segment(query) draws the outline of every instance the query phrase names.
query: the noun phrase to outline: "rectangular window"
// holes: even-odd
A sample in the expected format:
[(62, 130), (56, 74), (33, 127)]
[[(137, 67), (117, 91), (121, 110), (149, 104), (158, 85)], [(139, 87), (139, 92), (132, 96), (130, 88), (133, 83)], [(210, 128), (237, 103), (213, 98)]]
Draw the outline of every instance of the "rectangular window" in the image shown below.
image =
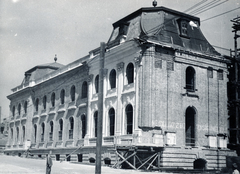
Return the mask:
[(212, 68), (208, 68), (207, 71), (208, 78), (213, 78), (213, 69)]
[(167, 70), (175, 71), (174, 70), (174, 63), (169, 61), (167, 63)]
[(218, 80), (223, 80), (223, 70), (218, 70), (218, 74), (217, 72), (218, 76)]
[(161, 70), (162, 66), (162, 60), (160, 59), (155, 58), (155, 68), (160, 68)]

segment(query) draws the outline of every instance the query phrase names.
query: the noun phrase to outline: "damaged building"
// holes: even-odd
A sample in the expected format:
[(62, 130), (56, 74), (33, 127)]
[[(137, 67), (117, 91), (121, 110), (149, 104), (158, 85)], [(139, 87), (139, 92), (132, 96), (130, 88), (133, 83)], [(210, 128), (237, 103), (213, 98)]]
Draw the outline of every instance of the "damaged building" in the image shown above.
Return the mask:
[(229, 60), (220, 55), (211, 45), (204, 36), (200, 28), (200, 18), (163, 7), (151, 7), (140, 9), (114, 23), (112, 33), (106, 45), (104, 68), (103, 91), (99, 91), (99, 66), (100, 48), (92, 49), (88, 55), (77, 60), (67, 65), (62, 65), (56, 62), (36, 66), (26, 72), (24, 80), (22, 84), (12, 89), (12, 94), (8, 95), (10, 102), (10, 110), (9, 137), (5, 152), (7, 154), (23, 155), (29, 147), (32, 155), (42, 157), (51, 150), (54, 160), (61, 160), (76, 161), (86, 163), (94, 163), (96, 159), (96, 145), (98, 109), (98, 98), (99, 92), (103, 92), (103, 116), (102, 163), (118, 167), (138, 169), (156, 167), (192, 169), (197, 168), (219, 169), (226, 167), (226, 156), (236, 156), (235, 152), (227, 148), (228, 139), (227, 78), (228, 71), (227, 66)]

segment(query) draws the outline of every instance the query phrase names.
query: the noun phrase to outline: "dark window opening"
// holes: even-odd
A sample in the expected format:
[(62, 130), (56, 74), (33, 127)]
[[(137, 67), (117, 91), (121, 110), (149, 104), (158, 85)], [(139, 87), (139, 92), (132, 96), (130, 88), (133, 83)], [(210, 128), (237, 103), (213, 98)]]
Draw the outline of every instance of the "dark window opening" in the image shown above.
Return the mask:
[(109, 122), (110, 126), (109, 124), (110, 128), (110, 136), (113, 136), (114, 135), (115, 127), (115, 111), (112, 107), (109, 111)]
[(104, 164), (107, 165), (111, 165), (111, 159), (109, 158), (105, 158), (104, 160)]
[(46, 109), (46, 107), (47, 97), (45, 95), (43, 98), (43, 108)]
[(52, 93), (51, 97), (51, 101), (52, 107), (55, 107), (55, 93)]
[(50, 124), (50, 128), (49, 137), (49, 141), (53, 141), (53, 121), (51, 121)]
[(14, 118), (15, 114), (15, 106), (13, 106), (12, 111), (12, 115)]
[(37, 98), (35, 102), (35, 111), (38, 112), (39, 104), (39, 99)]
[(83, 155), (81, 154), (77, 154), (78, 160), (78, 162), (82, 162), (83, 158)]
[(37, 125), (35, 123), (34, 128), (34, 141), (36, 144), (37, 134)]
[(24, 112), (27, 113), (27, 101), (25, 101), (24, 106)]
[(18, 115), (21, 115), (21, 104), (19, 104), (18, 107)]
[(126, 113), (127, 125), (127, 134), (132, 134), (133, 132), (133, 110), (132, 105), (128, 104), (130, 105), (127, 105), (126, 109)]
[(86, 116), (84, 115), (81, 116), (82, 126), (82, 138), (84, 138), (86, 134)]
[(97, 75), (95, 79), (95, 90), (97, 94), (99, 91), (99, 75)]
[(197, 159), (194, 161), (194, 169), (199, 169), (204, 170), (208, 167), (206, 167), (207, 163), (207, 161), (203, 159), (199, 159), (201, 158)]
[(65, 102), (65, 91), (66, 90), (62, 89), (60, 94), (61, 104), (64, 104)]
[(128, 85), (129, 84), (134, 82), (134, 65), (131, 63), (129, 63), (126, 69), (126, 73)]
[(73, 117), (70, 117), (69, 120), (70, 125), (69, 134), (69, 139), (73, 139), (73, 135), (74, 125), (74, 121)]
[(95, 131), (95, 137), (97, 137), (97, 130), (98, 116), (98, 112), (97, 110), (94, 114), (94, 119), (95, 129), (94, 133)]
[(87, 98), (88, 92), (88, 85), (86, 81), (84, 81), (82, 85), (82, 98)]
[(109, 77), (110, 85), (111, 89), (116, 88), (116, 72), (113, 68), (113, 70), (111, 70)]
[(56, 161), (60, 161), (60, 154), (56, 154), (55, 157), (56, 155)]
[(60, 141), (62, 140), (62, 136), (63, 126), (63, 120), (61, 118), (59, 121), (59, 128), (58, 137)]
[(95, 163), (95, 159), (94, 158), (90, 158), (89, 161), (91, 163)]
[(66, 159), (67, 161), (71, 161), (71, 156), (68, 154), (66, 154)]
[(71, 93), (70, 91), (71, 95), (71, 101), (75, 101), (75, 88), (74, 84), (71, 88)]
[(187, 91), (189, 91), (194, 92), (195, 90), (195, 71), (192, 67), (188, 67), (186, 70), (186, 87)]
[(44, 138), (45, 128), (45, 124), (43, 122), (41, 126), (42, 127), (41, 140), (41, 142), (44, 142)]
[(186, 146), (195, 146), (195, 118), (196, 114), (195, 110), (191, 107), (188, 107), (186, 111), (185, 118), (185, 138)]

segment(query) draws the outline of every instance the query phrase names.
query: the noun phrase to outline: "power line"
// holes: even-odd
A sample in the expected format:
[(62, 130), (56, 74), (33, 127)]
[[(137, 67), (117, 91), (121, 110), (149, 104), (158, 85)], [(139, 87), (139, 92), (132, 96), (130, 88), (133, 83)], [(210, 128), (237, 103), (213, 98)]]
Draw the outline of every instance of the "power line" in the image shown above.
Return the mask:
[(193, 9), (198, 6), (207, 1), (208, 0), (202, 0), (202, 1), (196, 4), (184, 11), (185, 14), (186, 12)]
[(193, 10), (195, 11), (190, 12), (190, 14), (193, 14), (202, 10), (204, 10), (209, 7), (210, 7), (215, 4), (219, 2), (220, 1), (222, 0), (214, 0), (206, 4), (201, 7), (198, 7), (200, 8)]
[(217, 15), (203, 20), (200, 22), (203, 22), (217, 17), (228, 13), (236, 10), (240, 8), (240, 7), (233, 9), (223, 13)]
[(202, 13), (211, 9), (224, 3), (228, 1), (229, 0), (225, 0), (225, 1), (215, 5), (215, 6), (210, 7), (204, 10), (194, 14), (194, 15), (198, 15), (198, 14)]

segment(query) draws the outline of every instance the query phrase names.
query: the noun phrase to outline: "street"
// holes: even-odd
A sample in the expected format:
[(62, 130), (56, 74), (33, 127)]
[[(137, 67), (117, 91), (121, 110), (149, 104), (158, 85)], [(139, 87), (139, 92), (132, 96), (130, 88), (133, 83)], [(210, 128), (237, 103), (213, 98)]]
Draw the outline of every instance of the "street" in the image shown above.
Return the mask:
[[(0, 155), (0, 174), (25, 174), (29, 173), (40, 174), (44, 174), (45, 172), (46, 163), (45, 159), (38, 159), (24, 158), (16, 156), (12, 156)], [(52, 174), (94, 174), (95, 172), (95, 166), (93, 165), (87, 165), (83, 164), (66, 162), (53, 161)], [(102, 174), (133, 174), (149, 174), (149, 172), (144, 172), (132, 170), (114, 169), (109, 167), (103, 166), (102, 167)]]

